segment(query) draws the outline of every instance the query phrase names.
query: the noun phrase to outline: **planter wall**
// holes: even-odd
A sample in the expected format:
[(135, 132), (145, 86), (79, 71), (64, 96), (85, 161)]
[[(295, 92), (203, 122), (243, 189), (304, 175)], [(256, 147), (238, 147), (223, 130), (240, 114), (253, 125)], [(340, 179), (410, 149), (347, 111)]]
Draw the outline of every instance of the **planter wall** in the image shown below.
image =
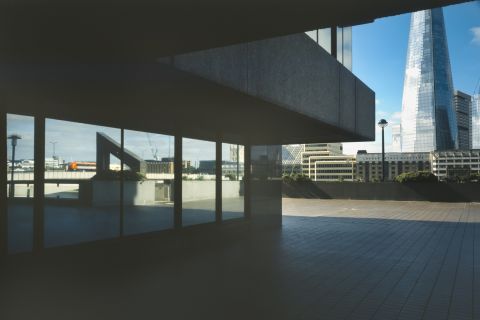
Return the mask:
[(445, 202), (480, 202), (480, 183), (403, 183), (405, 184), (391, 182), (379, 183), (370, 183), (334, 182), (330, 183), (314, 182), (306, 183), (284, 183), (282, 189), (283, 196), (295, 198), (343, 199), (376, 200), (422, 201)]

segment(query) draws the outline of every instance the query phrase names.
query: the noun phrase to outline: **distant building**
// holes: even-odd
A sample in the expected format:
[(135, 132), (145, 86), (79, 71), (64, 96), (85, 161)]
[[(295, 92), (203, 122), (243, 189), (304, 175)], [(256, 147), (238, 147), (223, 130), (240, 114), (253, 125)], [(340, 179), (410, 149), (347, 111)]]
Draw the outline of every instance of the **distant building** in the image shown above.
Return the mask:
[(240, 145), (232, 144), (231, 143), (229, 151), (230, 155), (230, 161), (243, 163), (244, 161), (244, 146)]
[[(405, 152), (403, 153), (385, 153), (385, 166), (387, 171), (385, 175), (385, 181), (391, 181), (397, 176), (402, 173), (407, 172), (430, 171), (431, 170), (430, 159), (430, 154), (427, 152)], [(382, 153), (368, 153), (364, 151), (359, 151), (356, 156), (356, 179), (363, 182), (368, 182), (381, 181), (383, 169), (382, 168)]]
[(49, 158), (45, 158), (45, 169), (48, 170), (65, 170), (66, 168), (66, 164), (64, 160), (56, 156), (55, 157)]
[(401, 152), (401, 125), (397, 124), (398, 125), (393, 125), (391, 131), (392, 129), (392, 152)]
[(468, 150), (472, 148), (471, 139), (471, 129), (472, 125), (471, 121), (472, 109), (472, 97), (469, 95), (455, 89), (454, 94), (454, 104), (456, 115), (457, 120), (458, 136), (458, 149), (463, 150)]
[[(239, 162), (235, 161), (222, 161), (222, 176), (226, 176), (229, 175), (237, 177), (242, 177), (244, 168), (244, 163)], [(216, 167), (216, 160), (201, 160), (199, 164), (198, 173), (204, 174), (215, 175)]]
[(435, 151), (430, 153), (430, 160), (432, 164), (432, 172), (441, 180), (448, 179), (453, 179), (457, 177), (467, 177), (474, 172), (480, 173), (480, 152), (479, 148), (474, 150), (462, 150), (440, 151)]
[(283, 174), (287, 174), (300, 173), (302, 172), (302, 153), (305, 149), (305, 144), (293, 144), (289, 145), (282, 145), (282, 170)]
[(474, 149), (480, 149), (480, 93), (473, 96), (472, 103), (471, 129), (471, 144), (472, 142), (471, 148)]
[(320, 143), (318, 144), (306, 144), (303, 152), (301, 153), (303, 174), (307, 175), (311, 179), (315, 181), (353, 181), (355, 178), (355, 156), (343, 155), (343, 149), (341, 143)]

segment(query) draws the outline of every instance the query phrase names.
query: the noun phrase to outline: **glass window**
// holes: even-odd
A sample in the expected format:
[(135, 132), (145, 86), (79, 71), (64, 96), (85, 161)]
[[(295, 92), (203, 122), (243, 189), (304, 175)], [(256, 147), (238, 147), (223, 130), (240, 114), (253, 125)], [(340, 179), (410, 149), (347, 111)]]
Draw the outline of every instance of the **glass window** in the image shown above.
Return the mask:
[(51, 119), (46, 119), (45, 128), (45, 207), (44, 211), (45, 219), (44, 225), (45, 243), (46, 247), (58, 246), (115, 237), (119, 235), (120, 201), (120, 139), (121, 131), (118, 129)]
[(7, 203), (8, 235), (8, 249), (9, 253), (15, 253), (32, 251), (33, 245), (33, 200), (34, 194), (33, 190), (34, 182), (34, 118), (32, 117), (13, 114), (7, 114), (7, 186), (7, 193), (8, 199)]
[(244, 183), (243, 179), (244, 175), (244, 146), (232, 144), (222, 144), (222, 214), (223, 220), (242, 218), (244, 217)]
[(216, 146), (215, 142), (185, 138), (183, 138), (182, 143), (183, 162), (182, 163), (182, 225), (186, 226), (204, 223), (215, 222), (215, 212), (216, 180), (215, 170), (216, 166)]
[(352, 28), (350, 27), (343, 27), (345, 28), (342, 28), (343, 37), (342, 35), (343, 45), (343, 58), (342, 63), (348, 70), (352, 71)]
[(325, 28), (323, 29), (319, 29), (318, 32), (318, 44), (323, 48), (329, 53), (331, 53), (331, 28)]
[(125, 130), (124, 135), (124, 170), (124, 231), (125, 235), (157, 231), (173, 228), (173, 218), (174, 214), (173, 207), (174, 167), (174, 137), (165, 135)]
[(314, 31), (309, 31), (305, 33), (314, 41), (317, 42), (317, 30), (312, 30)]
[(337, 27), (336, 30), (337, 42), (336, 40), (337, 50), (337, 60), (341, 63), (343, 64), (343, 28)]

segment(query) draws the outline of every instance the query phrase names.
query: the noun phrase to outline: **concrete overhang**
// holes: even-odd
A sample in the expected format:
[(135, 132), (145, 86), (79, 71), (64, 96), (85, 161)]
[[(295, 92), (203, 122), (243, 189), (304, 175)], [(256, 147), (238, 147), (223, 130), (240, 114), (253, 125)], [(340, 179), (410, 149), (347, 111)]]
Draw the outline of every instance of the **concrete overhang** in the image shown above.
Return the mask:
[(293, 34), (324, 27), (354, 25), (370, 22), (377, 18), (462, 2), (465, 0), (409, 0), (395, 1), (373, 0), (202, 0), (26, 0), (0, 0), (0, 62), (113, 62), (151, 62), (160, 57)]
[(372, 91), (305, 34), (293, 35), (170, 57), (154, 64), (0, 64), (0, 92), (1, 102), (8, 112), (34, 115), (145, 131), (167, 133), (212, 140), (217, 139), (232, 143), (273, 144), (370, 140), (374, 139), (374, 129), (375, 99)]

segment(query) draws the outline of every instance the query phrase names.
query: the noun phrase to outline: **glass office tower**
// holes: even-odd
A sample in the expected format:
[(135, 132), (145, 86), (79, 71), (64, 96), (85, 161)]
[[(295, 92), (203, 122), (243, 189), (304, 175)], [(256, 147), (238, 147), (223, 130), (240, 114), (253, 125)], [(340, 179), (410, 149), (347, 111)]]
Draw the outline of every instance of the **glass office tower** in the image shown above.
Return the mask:
[(456, 118), (453, 103), (453, 90), (450, 63), (442, 8), (417, 12), (412, 14), (407, 55), (402, 106), (401, 133), (402, 152), (425, 152), (458, 148)]
[(474, 94), (472, 101), (472, 121), (471, 125), (472, 131), (471, 130), (472, 139), (471, 137), (472, 144), (472, 148), (475, 149), (480, 149), (480, 93), (475, 95)]

